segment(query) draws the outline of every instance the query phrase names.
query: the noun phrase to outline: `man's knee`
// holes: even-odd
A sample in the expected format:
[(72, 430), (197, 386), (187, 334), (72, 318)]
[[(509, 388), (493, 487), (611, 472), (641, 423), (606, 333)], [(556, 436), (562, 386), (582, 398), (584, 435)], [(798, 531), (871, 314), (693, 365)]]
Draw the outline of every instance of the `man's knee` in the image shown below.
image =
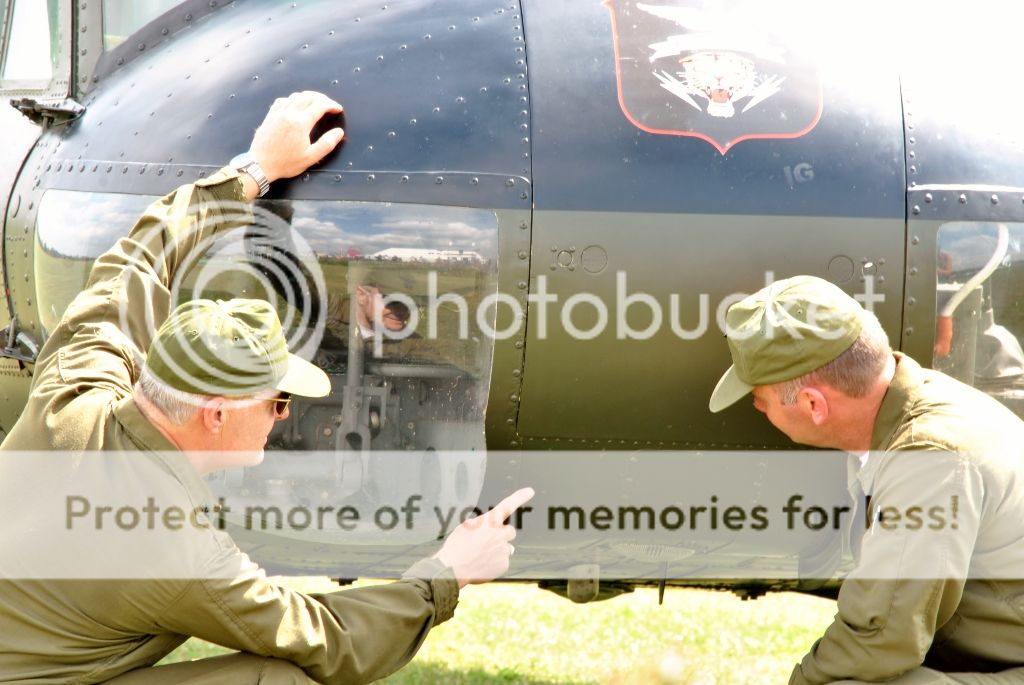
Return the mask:
[(310, 679), (301, 668), (291, 662), (279, 659), (266, 658), (257, 681), (258, 685), (315, 685), (314, 681)]

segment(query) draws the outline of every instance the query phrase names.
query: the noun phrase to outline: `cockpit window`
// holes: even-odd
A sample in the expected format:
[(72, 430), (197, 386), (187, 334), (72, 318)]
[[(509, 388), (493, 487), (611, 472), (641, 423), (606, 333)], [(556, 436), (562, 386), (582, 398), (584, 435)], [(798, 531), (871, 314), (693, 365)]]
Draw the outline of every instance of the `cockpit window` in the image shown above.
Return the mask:
[(7, 38), (3, 62), (3, 81), (27, 82), (44, 85), (50, 81), (56, 68), (57, 57), (56, 28), (58, 13), (57, 0), (42, 2), (38, 0), (13, 0), (5, 14), (8, 24), (4, 33)]
[(182, 2), (182, 0), (103, 0), (104, 50), (109, 50), (119, 45), (130, 35), (154, 19)]

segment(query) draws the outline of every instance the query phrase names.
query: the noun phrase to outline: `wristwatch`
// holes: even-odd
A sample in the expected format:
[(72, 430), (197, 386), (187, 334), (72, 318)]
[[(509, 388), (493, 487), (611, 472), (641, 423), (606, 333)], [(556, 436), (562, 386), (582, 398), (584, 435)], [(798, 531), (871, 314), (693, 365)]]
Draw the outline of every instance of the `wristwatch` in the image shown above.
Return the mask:
[(270, 186), (270, 182), (262, 168), (249, 152), (245, 152), (234, 157), (229, 164), (240, 172), (248, 174), (258, 186), (258, 197), (264, 196), (268, 191)]

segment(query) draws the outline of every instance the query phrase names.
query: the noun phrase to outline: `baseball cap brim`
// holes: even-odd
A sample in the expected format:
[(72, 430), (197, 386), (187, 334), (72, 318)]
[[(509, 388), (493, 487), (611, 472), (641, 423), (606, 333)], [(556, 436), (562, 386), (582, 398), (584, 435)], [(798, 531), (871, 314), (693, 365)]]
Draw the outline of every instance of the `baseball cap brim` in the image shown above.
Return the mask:
[(328, 395), (331, 391), (330, 379), (323, 370), (298, 356), (289, 353), (287, 370), (284, 375), (275, 385), (275, 389), (294, 395), (306, 397), (323, 397)]
[(709, 408), (712, 413), (716, 413), (725, 409), (740, 400), (751, 392), (754, 387), (742, 381), (737, 374), (735, 364), (726, 371), (717, 384), (709, 401)]

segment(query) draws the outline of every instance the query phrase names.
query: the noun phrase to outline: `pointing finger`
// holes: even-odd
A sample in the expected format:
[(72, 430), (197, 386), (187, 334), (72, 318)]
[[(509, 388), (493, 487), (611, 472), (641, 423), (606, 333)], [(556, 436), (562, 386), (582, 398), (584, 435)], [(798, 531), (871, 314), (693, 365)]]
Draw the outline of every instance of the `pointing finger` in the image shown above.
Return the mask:
[(487, 515), (495, 522), (503, 522), (520, 507), (534, 497), (535, 493), (532, 488), (528, 487), (516, 491), (504, 499), (493, 509)]

